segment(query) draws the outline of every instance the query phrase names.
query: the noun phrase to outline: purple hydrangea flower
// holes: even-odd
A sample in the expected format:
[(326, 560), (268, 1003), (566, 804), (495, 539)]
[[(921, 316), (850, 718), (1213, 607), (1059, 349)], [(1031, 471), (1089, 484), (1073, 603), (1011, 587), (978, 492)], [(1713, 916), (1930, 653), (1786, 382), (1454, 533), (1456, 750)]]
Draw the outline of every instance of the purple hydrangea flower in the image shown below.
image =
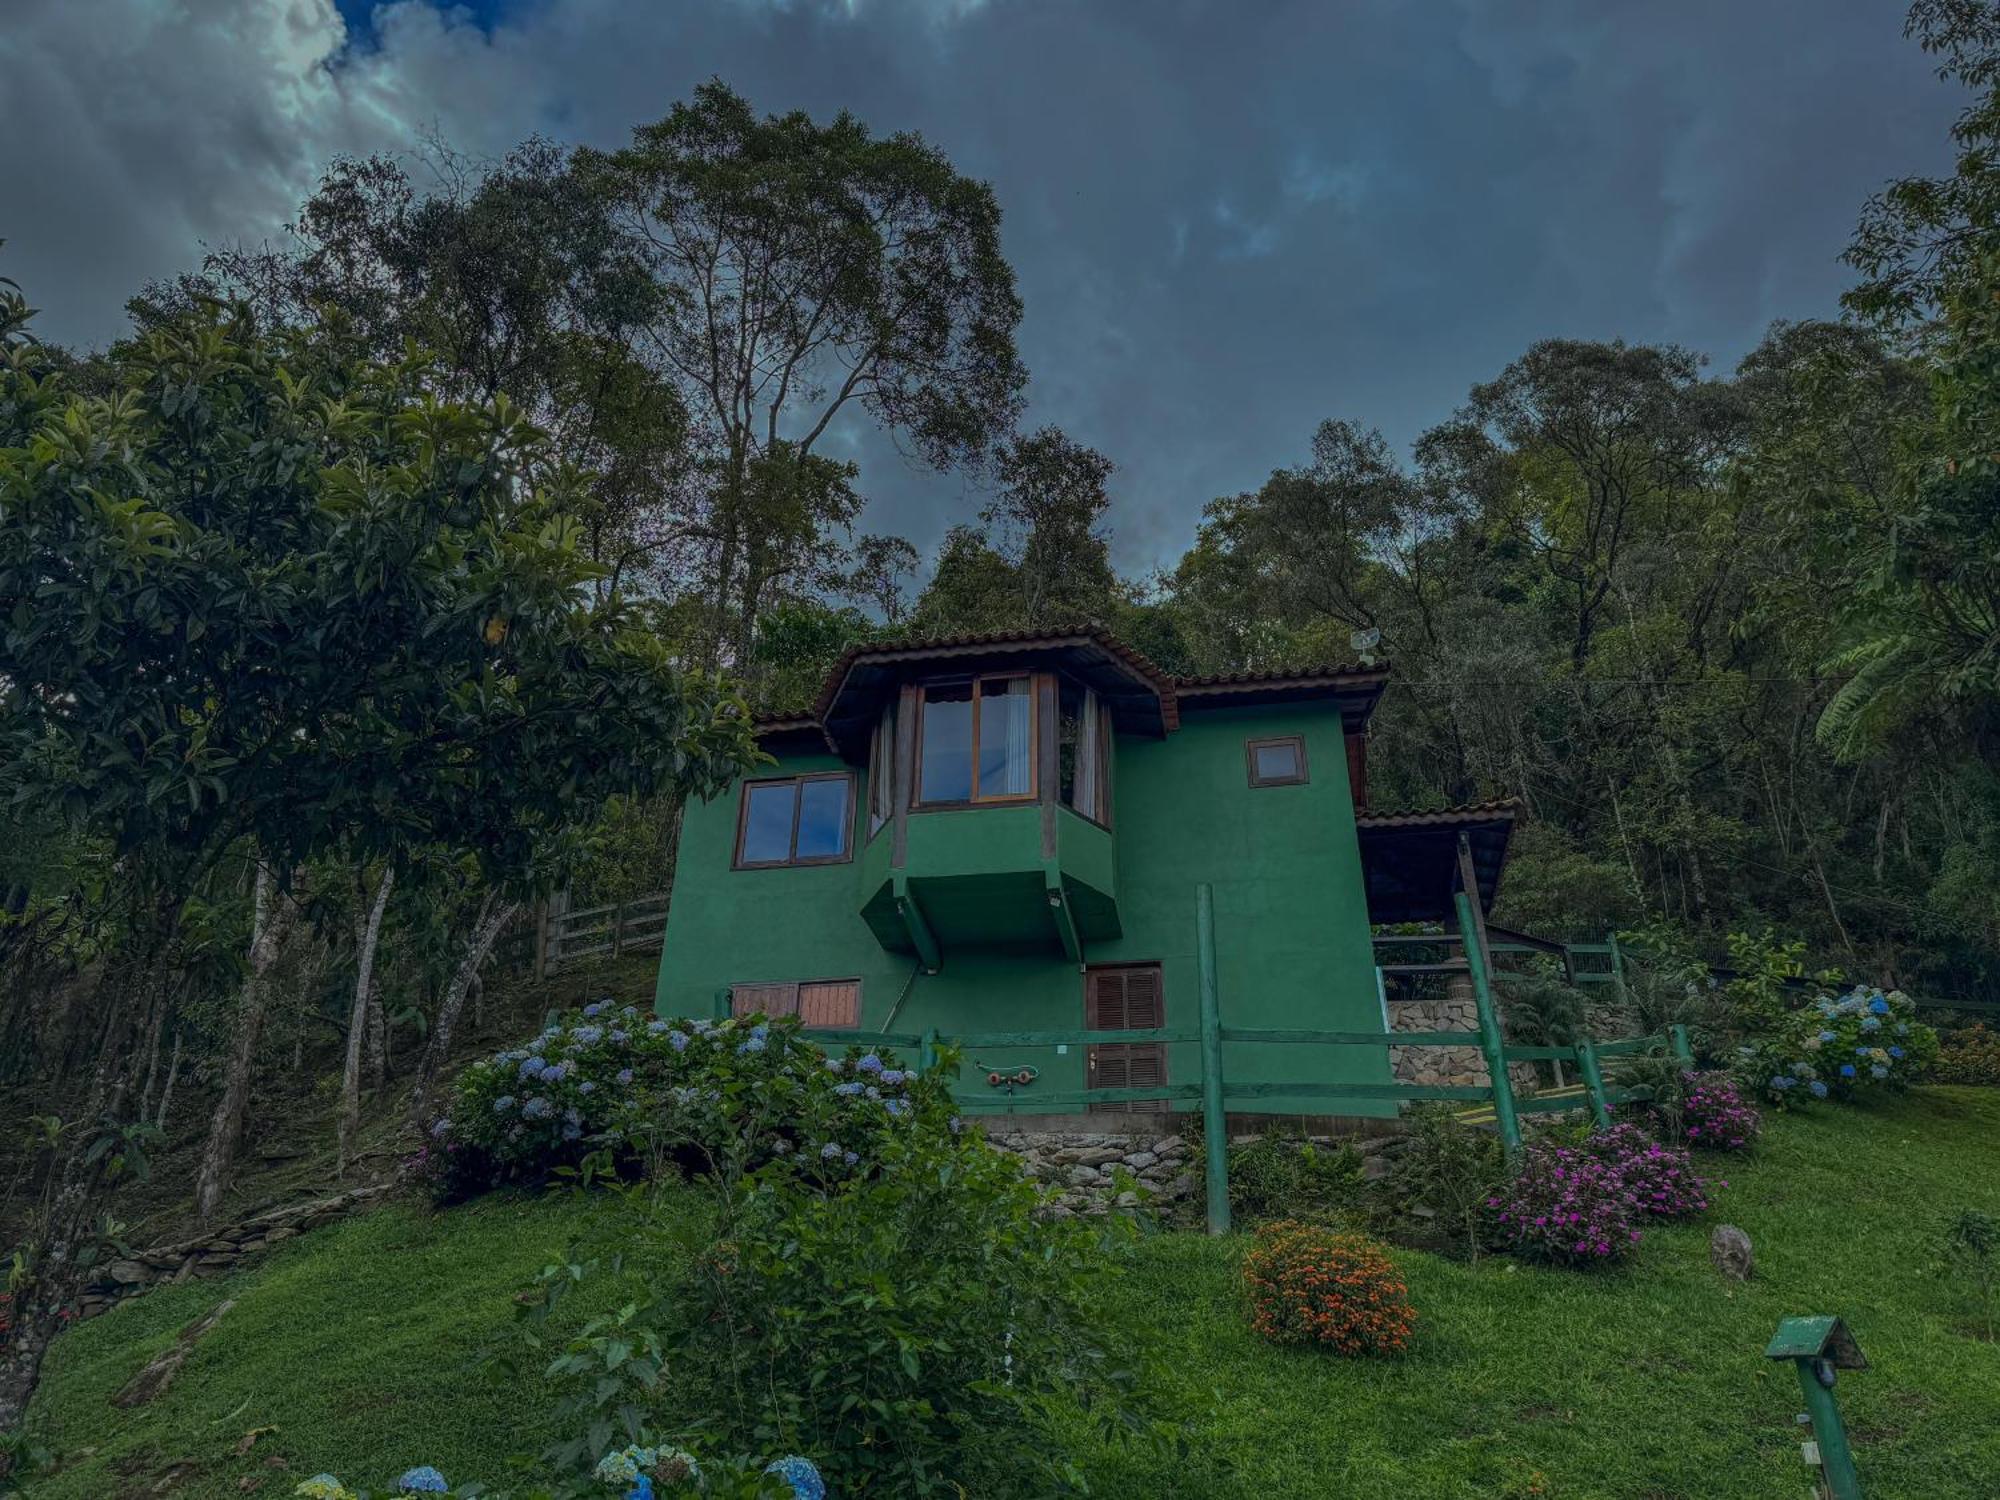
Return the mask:
[(858, 1059), (856, 1065), (857, 1069), (862, 1072), (872, 1074), (879, 1074), (884, 1071), (884, 1065), (879, 1056), (871, 1052)]
[(550, 1118), (554, 1112), (554, 1107), (551, 1101), (544, 1097), (537, 1096), (529, 1099), (522, 1106), (521, 1112), (524, 1119), (539, 1120)]
[(827, 1160), (835, 1159), (841, 1155), (842, 1149), (837, 1143), (829, 1142), (822, 1147), (819, 1153), (822, 1159)]
[(582, 1013), (586, 1018), (598, 1016), (604, 1008), (604, 1004), (600, 1002), (593, 1002), (583, 1007)]
[(669, 1042), (675, 1052), (684, 1052), (690, 1043), (689, 1035), (675, 1030), (669, 1037)]
[(513, 1109), (516, 1102), (515, 1097), (511, 1095), (504, 1095), (494, 1099), (492, 1107), (495, 1114), (503, 1114)]
[(622, 1086), (631, 1085), (634, 1075), (632, 1069), (627, 1068), (619, 1071), (615, 1077), (615, 1082)]

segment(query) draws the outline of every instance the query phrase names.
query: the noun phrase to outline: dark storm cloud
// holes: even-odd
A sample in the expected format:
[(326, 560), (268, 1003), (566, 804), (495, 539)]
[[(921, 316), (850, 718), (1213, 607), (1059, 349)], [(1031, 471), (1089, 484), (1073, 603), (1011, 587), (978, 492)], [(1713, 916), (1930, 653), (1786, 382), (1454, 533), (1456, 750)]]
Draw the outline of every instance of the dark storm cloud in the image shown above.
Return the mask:
[[(1031, 422), (1055, 421), (1115, 458), (1119, 560), (1131, 569), (1178, 555), (1204, 502), (1299, 458), (1318, 419), (1346, 415), (1407, 441), (1539, 336), (1677, 340), (1733, 364), (1773, 318), (1829, 315), (1848, 276), (1836, 260), (1862, 200), (1889, 176), (1946, 165), (1945, 129), (1959, 102), (1900, 37), (1901, 6), (1861, 0), (1684, 0), (1674, 7), (1623, 3), (1146, 3), (701, 0), (668, 6), (557, 0), (447, 14), (417, 0), (375, 9), (351, 40), (330, 0), (206, 0), (190, 4), (13, 0), (0, 39), (0, 137), (9, 143), (5, 268), (29, 285), (51, 337), (90, 342), (116, 330), (118, 304), (141, 280), (191, 263), (201, 242), (271, 234), (329, 153), (401, 145), (432, 123), (471, 149), (496, 152), (532, 130), (609, 145), (715, 73), (768, 109), (853, 110), (881, 130), (918, 129), (998, 190), (1027, 311), (1022, 343), (1034, 375)], [(875, 529), (899, 529), (927, 544), (978, 500), (957, 477), (917, 474), (870, 434), (855, 433)]]

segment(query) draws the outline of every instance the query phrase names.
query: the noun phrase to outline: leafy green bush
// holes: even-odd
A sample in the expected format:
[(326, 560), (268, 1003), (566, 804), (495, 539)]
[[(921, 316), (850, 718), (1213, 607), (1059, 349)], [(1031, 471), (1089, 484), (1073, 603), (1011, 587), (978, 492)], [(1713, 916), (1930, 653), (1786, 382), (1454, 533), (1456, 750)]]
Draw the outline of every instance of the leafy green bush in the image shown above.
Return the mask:
[(851, 1046), (845, 1058), (828, 1058), (798, 1035), (798, 1022), (750, 1017), (719, 1022), (666, 1020), (644, 1015), (635, 1007), (598, 1003), (567, 1014), (526, 1044), (473, 1064), (458, 1077), (447, 1115), (436, 1122), (418, 1164), (440, 1197), (458, 1196), (508, 1179), (538, 1180), (594, 1159), (632, 1175), (652, 1176), (670, 1168), (708, 1172), (726, 1159), (750, 1168), (774, 1157), (801, 1156), (812, 1181), (827, 1182), (854, 1175), (879, 1156), (881, 1138), (927, 1114), (942, 1122), (952, 1114), (949, 1092), (940, 1075), (925, 1083), (887, 1051)]
[(1989, 1029), (1982, 1021), (1974, 1023), (1941, 1036), (1929, 1077), (1941, 1083), (1995, 1087), (2000, 1085), (2000, 1033)]
[[(1348, 1144), (1324, 1145), (1275, 1130), (1229, 1145), (1228, 1172), (1232, 1216), (1246, 1225), (1277, 1218), (1324, 1224), (1346, 1224), (1369, 1217), (1370, 1197), (1358, 1151)], [(1202, 1151), (1191, 1152), (1198, 1184), (1205, 1181), (1206, 1159)], [(1189, 1195), (1188, 1203), (1199, 1205), (1204, 1195), (1199, 1191)]]
[[(1082, 1401), (1125, 1429), (1127, 1381), (1110, 1360), (1114, 1339), (1102, 1313), (1119, 1243), (1136, 1232), (1124, 1215), (1092, 1221), (1055, 1217), (1017, 1162), (937, 1110), (916, 1109), (899, 1129), (876, 1131), (859, 1160), (825, 1171), (815, 1152), (735, 1147), (693, 1185), (707, 1211), (689, 1215), (686, 1189), (663, 1179), (614, 1187), (628, 1198), (625, 1212), (600, 1218), (591, 1240), (545, 1271), (529, 1334), (571, 1289), (620, 1272), (621, 1306), (590, 1320), (543, 1365), (561, 1389), (575, 1438), (548, 1455), (557, 1466), (583, 1467), (618, 1441), (645, 1443), (664, 1433), (692, 1433), (727, 1450), (812, 1454), (835, 1493), (883, 1495), (982, 1494), (1016, 1486), (1029, 1468), (1037, 1494), (1075, 1482), (1066, 1460), (1040, 1438), (1049, 1404)], [(914, 1086), (943, 1093), (945, 1068)]]
[(1850, 1100), (1871, 1092), (1905, 1086), (1921, 1075), (1937, 1055), (1938, 1043), (1934, 1029), (1916, 1020), (1914, 1002), (1900, 991), (1888, 993), (1858, 986), (1844, 997), (1822, 996), (1782, 1017), (1770, 1033), (1746, 1048), (1743, 1072), (1749, 1084), (1780, 1105), (1806, 1098)]
[(1996, 1301), (2000, 1301), (2000, 1220), (1978, 1209), (1961, 1209), (1945, 1223), (1939, 1235), (1939, 1272), (1955, 1286), (1967, 1293), (1979, 1312), (1986, 1340), (1995, 1339)]
[(1382, 1184), (1386, 1215), (1401, 1241), (1476, 1260), (1490, 1233), (1489, 1201), (1509, 1179), (1504, 1152), (1497, 1135), (1460, 1123), (1450, 1105), (1424, 1104), (1410, 1110), (1405, 1118), (1410, 1130), (1393, 1172)]

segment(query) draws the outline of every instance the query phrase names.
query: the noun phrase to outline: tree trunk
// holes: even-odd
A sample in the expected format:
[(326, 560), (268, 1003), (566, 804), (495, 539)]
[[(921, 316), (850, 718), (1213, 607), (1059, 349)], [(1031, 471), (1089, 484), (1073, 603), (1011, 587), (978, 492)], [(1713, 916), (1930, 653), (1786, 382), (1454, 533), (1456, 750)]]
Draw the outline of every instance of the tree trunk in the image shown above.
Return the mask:
[(296, 920), (298, 905), (281, 891), (267, 866), (257, 865), (253, 934), (248, 969), (236, 1011), (234, 1044), (214, 1115), (196, 1186), (196, 1208), (199, 1221), (209, 1223), (232, 1183), (236, 1152), (239, 1145), (257, 1047), (269, 998), (270, 975)]
[(427, 1125), (425, 1115), (429, 1092), (448, 1055), (453, 1033), (473, 978), (487, 958), (500, 931), (520, 907), (518, 902), (500, 902), (495, 891), (488, 892), (469, 936), (463, 956), (444, 993), (418, 1071), (411, 1102), (411, 1120), (420, 1131)]
[(183, 1044), (182, 1034), (176, 1029), (173, 1042), (173, 1048), (155, 1122), (156, 1126), (163, 1134), (167, 1125), (169, 1108), (177, 1075)]
[[(22, 1240), (31, 1274), (15, 1293), (12, 1326), (0, 1347), (0, 1435), (18, 1431), (38, 1380), (46, 1347), (66, 1321), (64, 1315), (84, 1281), (78, 1257), (94, 1243), (102, 1181), (110, 1153), (88, 1159), (89, 1134), (80, 1130), (70, 1133), (70, 1145), (51, 1169), (57, 1179), (46, 1210)], [(151, 926), (146, 944), (129, 967), (114, 965), (100, 980), (97, 993), (105, 999), (105, 1013), (89, 1089), (75, 1118), (95, 1122), (116, 1114), (132, 1093), (147, 1001), (155, 998), (155, 970), (165, 938), (178, 920), (178, 905), (170, 900)], [(0, 1479), (6, 1479), (8, 1460), (0, 1455)]]
[(378, 1095), (387, 1085), (388, 1074), (387, 1027), (379, 986), (368, 996), (367, 1037), (368, 1059), (371, 1087)]
[(338, 1126), (337, 1176), (344, 1176), (359, 1127), (361, 1078), (364, 1038), (369, 1026), (370, 1009), (374, 991), (374, 962), (386, 905), (393, 885), (393, 868), (384, 868), (369, 906), (357, 925), (357, 967), (354, 994), (347, 1033), (342, 1080), (341, 1108)]

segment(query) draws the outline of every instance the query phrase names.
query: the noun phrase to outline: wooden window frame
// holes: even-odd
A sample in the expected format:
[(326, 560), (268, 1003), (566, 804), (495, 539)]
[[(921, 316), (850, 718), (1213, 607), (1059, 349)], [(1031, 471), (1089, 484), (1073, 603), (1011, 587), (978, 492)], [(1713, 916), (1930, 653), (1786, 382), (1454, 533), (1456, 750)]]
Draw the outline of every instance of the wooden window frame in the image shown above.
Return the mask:
[[(1039, 674), (1025, 669), (982, 673), (967, 677), (933, 678), (917, 684), (917, 713), (912, 760), (913, 788), (911, 811), (920, 811), (981, 806), (1030, 804), (1039, 800), (1039, 750), (1042, 728), (1038, 686)], [(1029, 684), (1030, 727), (1029, 788), (1025, 793), (982, 795), (979, 790), (980, 756), (981, 684), (987, 681), (1026, 679)], [(955, 686), (969, 683), (972, 707), (970, 750), (971, 796), (967, 799), (926, 801), (922, 782), (925, 722), (928, 712), (928, 690), (933, 687)]]
[[(1309, 766), (1305, 738), (1300, 734), (1258, 737), (1246, 740), (1245, 753), (1249, 787), (1254, 788), (1304, 785), (1310, 782)], [(1290, 744), (1297, 755), (1298, 774), (1294, 776), (1272, 777), (1260, 777), (1257, 765), (1257, 754), (1260, 749)]]
[[(738, 813), (731, 869), (737, 871), (824, 866), (850, 863), (854, 856), (855, 777), (851, 771), (801, 773), (790, 776), (746, 779), (740, 784)], [(795, 788), (788, 857), (780, 860), (747, 861), (743, 858), (749, 806), (754, 789), (788, 784)], [(796, 851), (805, 782), (837, 780), (845, 783), (842, 853), (829, 856), (798, 857)]]
[(836, 978), (821, 978), (793, 981), (749, 981), (731, 984), (728, 988), (731, 1017), (754, 1013), (736, 1009), (736, 992), (741, 989), (786, 990), (790, 1009), (781, 1013), (762, 1012), (776, 1019), (782, 1016), (797, 1017), (802, 1015), (801, 991), (808, 987), (826, 985), (853, 986), (855, 999), (854, 1020), (850, 1025), (829, 1026), (817, 1025), (813, 1029), (860, 1031), (863, 1000), (863, 979), (858, 976)]
[(1059, 782), (1052, 790), (1052, 798), (1057, 804), (1081, 820), (1108, 833), (1112, 831), (1111, 808), (1111, 765), (1114, 730), (1108, 702), (1086, 684), (1056, 673), (1056, 725), (1052, 731), (1060, 751), (1061, 694), (1063, 682), (1067, 680), (1087, 695), (1085, 701), (1093, 704), (1098, 720), (1099, 755), (1094, 774), (1099, 812), (1098, 816), (1082, 812), (1069, 800), (1063, 799)]

